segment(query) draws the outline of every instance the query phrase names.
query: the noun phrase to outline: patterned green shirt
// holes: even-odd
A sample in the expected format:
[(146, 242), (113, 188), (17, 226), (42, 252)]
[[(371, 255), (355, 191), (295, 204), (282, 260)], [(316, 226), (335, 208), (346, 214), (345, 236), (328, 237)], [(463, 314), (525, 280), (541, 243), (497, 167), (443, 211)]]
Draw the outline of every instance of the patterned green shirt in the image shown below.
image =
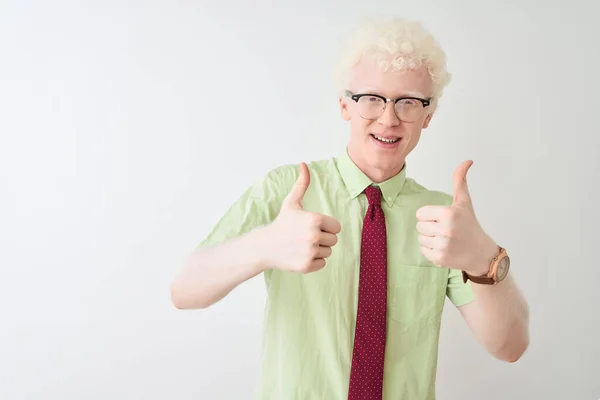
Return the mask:
[[(342, 400), (347, 398), (357, 309), (362, 223), (369, 204), (363, 190), (374, 183), (351, 161), (345, 149), (339, 156), (309, 163), (310, 185), (302, 202), (306, 210), (322, 213), (338, 219), (342, 228), (332, 254), (322, 270), (307, 275), (268, 269), (264, 274), (267, 292), (260, 380), (256, 398), (266, 400)], [(462, 282), (460, 271), (435, 266), (419, 252), (416, 212), (423, 205), (451, 205), (452, 197), (445, 193), (427, 190), (406, 175), (406, 166), (398, 175), (379, 185), (382, 191), (382, 206), (386, 217), (388, 252), (388, 319), (384, 380), (384, 399), (435, 400), (435, 386), (441, 318), (446, 297), (458, 307), (475, 299), (470, 284)], [(286, 165), (274, 169), (252, 185), (228, 210), (201, 245), (212, 245), (270, 223), (276, 218), (282, 203), (296, 181), (299, 173), (299, 165)]]

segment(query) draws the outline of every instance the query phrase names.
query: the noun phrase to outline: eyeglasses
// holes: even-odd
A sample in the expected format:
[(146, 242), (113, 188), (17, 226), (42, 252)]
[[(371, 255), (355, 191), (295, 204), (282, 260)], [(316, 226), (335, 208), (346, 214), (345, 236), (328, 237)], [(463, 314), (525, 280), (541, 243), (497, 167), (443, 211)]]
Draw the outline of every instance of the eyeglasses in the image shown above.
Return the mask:
[(358, 107), (358, 112), (361, 117), (367, 119), (376, 119), (380, 118), (389, 102), (393, 102), (396, 115), (399, 119), (405, 122), (413, 122), (419, 119), (422, 115), (424, 109), (430, 105), (431, 100), (414, 97), (402, 97), (395, 99), (391, 99), (375, 94), (354, 94), (346, 89), (346, 95), (356, 102)]

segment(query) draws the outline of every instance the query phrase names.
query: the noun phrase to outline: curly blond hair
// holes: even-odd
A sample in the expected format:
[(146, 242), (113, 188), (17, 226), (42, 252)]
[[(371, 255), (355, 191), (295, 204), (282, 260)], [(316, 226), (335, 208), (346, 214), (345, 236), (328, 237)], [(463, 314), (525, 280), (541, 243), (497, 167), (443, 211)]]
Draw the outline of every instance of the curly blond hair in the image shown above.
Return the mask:
[(451, 75), (447, 70), (445, 53), (432, 35), (420, 22), (397, 17), (368, 19), (361, 23), (343, 46), (335, 72), (336, 85), (341, 94), (347, 87), (350, 70), (364, 57), (374, 58), (383, 70), (400, 70), (415, 69), (426, 66), (431, 78), (433, 86), (433, 99), (435, 103), (442, 95), (445, 88), (450, 83)]

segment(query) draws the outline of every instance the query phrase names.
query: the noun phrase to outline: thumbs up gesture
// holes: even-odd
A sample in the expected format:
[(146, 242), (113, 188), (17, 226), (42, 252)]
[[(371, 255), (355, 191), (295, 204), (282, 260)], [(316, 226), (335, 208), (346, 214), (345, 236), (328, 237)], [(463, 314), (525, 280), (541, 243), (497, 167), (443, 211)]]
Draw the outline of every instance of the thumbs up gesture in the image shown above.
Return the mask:
[(416, 214), (418, 221), (416, 228), (419, 233), (420, 250), (424, 256), (435, 264), (447, 268), (463, 270), (472, 275), (482, 275), (488, 272), (489, 262), (497, 250), (496, 244), (484, 231), (477, 220), (466, 180), (467, 171), (472, 166), (472, 161), (465, 161), (454, 171), (454, 197), (451, 206), (425, 206), (420, 208)]
[(299, 176), (295, 184), (283, 202), (279, 215), (268, 228), (268, 258), (267, 263), (274, 268), (302, 273), (317, 271), (326, 265), (326, 258), (332, 254), (332, 248), (337, 242), (337, 235), (341, 230), (340, 222), (329, 216), (304, 210), (303, 200), (310, 183), (310, 174), (306, 164), (301, 162)]

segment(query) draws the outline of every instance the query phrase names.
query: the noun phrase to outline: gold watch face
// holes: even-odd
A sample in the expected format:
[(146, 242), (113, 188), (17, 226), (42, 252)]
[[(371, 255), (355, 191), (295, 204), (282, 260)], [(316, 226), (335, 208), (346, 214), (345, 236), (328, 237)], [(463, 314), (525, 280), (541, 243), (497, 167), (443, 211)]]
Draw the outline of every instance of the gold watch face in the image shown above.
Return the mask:
[(498, 265), (497, 272), (497, 281), (501, 281), (505, 278), (508, 273), (510, 265), (510, 261), (508, 256), (507, 256), (502, 259)]

